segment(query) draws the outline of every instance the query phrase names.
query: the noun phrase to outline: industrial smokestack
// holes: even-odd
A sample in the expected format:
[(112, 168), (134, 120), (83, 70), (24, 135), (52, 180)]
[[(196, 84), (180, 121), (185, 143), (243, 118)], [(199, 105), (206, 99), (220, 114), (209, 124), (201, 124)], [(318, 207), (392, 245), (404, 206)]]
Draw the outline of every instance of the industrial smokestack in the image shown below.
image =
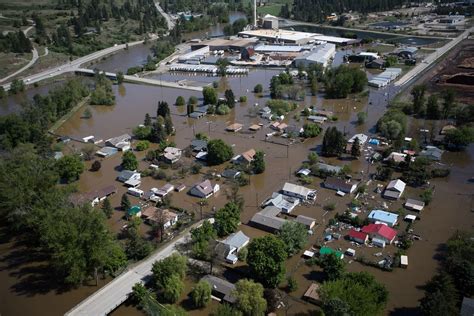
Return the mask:
[(253, 11), (254, 19), (254, 26), (256, 29), (257, 25), (257, 2), (258, 1), (254, 0), (254, 13)]

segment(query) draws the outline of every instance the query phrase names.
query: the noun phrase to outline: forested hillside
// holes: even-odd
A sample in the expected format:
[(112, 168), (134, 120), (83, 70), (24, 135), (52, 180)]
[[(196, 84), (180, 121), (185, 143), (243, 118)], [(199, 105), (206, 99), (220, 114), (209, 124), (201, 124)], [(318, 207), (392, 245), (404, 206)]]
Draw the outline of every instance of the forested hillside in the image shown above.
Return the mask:
[(420, 0), (412, 0), (414, 1), (406, 0), (294, 0), (292, 12), (295, 19), (310, 22), (323, 22), (326, 16), (332, 13), (340, 13), (352, 11), (356, 11), (360, 13), (365, 13), (390, 10), (401, 7), (404, 5), (414, 4), (424, 2)]

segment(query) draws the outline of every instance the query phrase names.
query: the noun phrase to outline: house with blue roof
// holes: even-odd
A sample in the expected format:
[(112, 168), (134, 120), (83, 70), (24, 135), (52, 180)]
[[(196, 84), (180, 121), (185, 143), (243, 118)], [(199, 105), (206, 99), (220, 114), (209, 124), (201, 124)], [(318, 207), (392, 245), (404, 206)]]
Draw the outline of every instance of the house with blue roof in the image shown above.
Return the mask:
[(385, 224), (390, 227), (392, 227), (396, 225), (398, 221), (398, 216), (397, 214), (381, 210), (372, 210), (369, 215), (368, 218), (369, 222), (374, 223), (381, 223)]

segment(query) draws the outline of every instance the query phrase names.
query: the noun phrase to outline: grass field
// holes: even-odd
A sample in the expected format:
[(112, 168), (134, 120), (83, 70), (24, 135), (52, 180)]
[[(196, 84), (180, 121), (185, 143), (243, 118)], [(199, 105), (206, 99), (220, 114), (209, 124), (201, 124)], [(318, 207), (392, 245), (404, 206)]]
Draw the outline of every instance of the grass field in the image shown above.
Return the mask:
[[(280, 13), (281, 7), (287, 4), (291, 7), (293, 3), (293, 0), (270, 0), (272, 1), (268, 1), (265, 5), (257, 7), (257, 13), (261, 15), (265, 15), (268, 14), (278, 16)], [(246, 0), (244, 5), (253, 4), (253, 0)], [(258, 0), (257, 0), (257, 4), (258, 4)]]
[(4, 53), (0, 53), (0, 79), (9, 74), (10, 74), (24, 66), (30, 61), (32, 57), (31, 53), (26, 54)]

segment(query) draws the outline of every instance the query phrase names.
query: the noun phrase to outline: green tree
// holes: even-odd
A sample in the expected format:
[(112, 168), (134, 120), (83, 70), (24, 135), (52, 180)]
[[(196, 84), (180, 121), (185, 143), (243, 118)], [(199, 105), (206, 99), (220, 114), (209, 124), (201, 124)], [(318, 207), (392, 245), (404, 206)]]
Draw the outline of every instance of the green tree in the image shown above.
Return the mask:
[(46, 242), (50, 251), (52, 260), (52, 265), (57, 273), (56, 275), (65, 277), (65, 282), (74, 285), (79, 285), (89, 277), (93, 277), (98, 281), (98, 273), (107, 271), (112, 273), (125, 265), (126, 259), (122, 249), (112, 238), (105, 223), (105, 218), (102, 212), (95, 211), (88, 204), (80, 208), (62, 209), (55, 212), (54, 218), (49, 219), (44, 223), (44, 228), (42, 240)]
[(322, 151), (323, 155), (328, 156), (337, 156), (344, 152), (345, 144), (345, 140), (343, 134), (335, 127), (329, 127), (326, 131), (324, 135), (322, 147)]
[(421, 299), (420, 303), (421, 310), (423, 315), (431, 316), (458, 315), (459, 311), (457, 307), (458, 295), (451, 277), (448, 274), (444, 273), (435, 275), (427, 285), (425, 292), (425, 296)]
[(164, 299), (165, 300), (170, 303), (174, 303), (178, 301), (179, 298), (184, 290), (184, 284), (182, 280), (179, 275), (175, 274), (173, 274), (164, 279), (163, 287), (161, 290), (161, 294)]
[(136, 157), (133, 153), (131, 150), (127, 151), (123, 154), (122, 161), (121, 165), (123, 169), (128, 170), (134, 171), (135, 170), (138, 168), (138, 162)]
[(262, 151), (257, 151), (252, 162), (251, 161), (251, 166), (253, 173), (258, 174), (260, 174), (264, 172), (265, 170), (265, 159), (264, 161), (265, 153)]
[(19, 79), (15, 79), (11, 82), (9, 92), (11, 94), (16, 94), (25, 90), (25, 85), (23, 81)]
[(122, 71), (119, 71), (117, 74), (117, 82), (118, 84), (122, 84), (124, 80), (124, 75)]
[(430, 174), (428, 170), (428, 166), (430, 165), (430, 161), (425, 157), (418, 157), (414, 162), (410, 163), (408, 169), (403, 172), (402, 179), (408, 184), (414, 186), (420, 186), (426, 183), (430, 179)]
[(168, 103), (164, 101), (160, 101), (158, 102), (157, 113), (157, 119), (160, 115), (163, 119), (170, 115), (170, 111)]
[(320, 134), (321, 130), (320, 126), (314, 123), (307, 123), (303, 125), (303, 132), (302, 136), (305, 138), (310, 138), (318, 136)]
[(139, 151), (143, 151), (149, 148), (150, 144), (151, 143), (147, 140), (142, 140), (138, 142), (137, 142), (136, 146), (136, 150)]
[(208, 142), (207, 149), (208, 153), (207, 157), (207, 161), (209, 165), (218, 165), (231, 159), (233, 155), (232, 147), (227, 144), (221, 139), (216, 139)]
[(152, 126), (152, 120), (149, 114), (150, 113), (146, 113), (145, 115), (144, 124), (145, 127), (149, 127)]
[[(150, 126), (146, 125), (144, 126), (139, 126), (133, 129), (133, 134), (137, 139), (142, 140), (146, 140), (150, 138), (151, 138), (152, 129)], [(151, 120), (150, 123), (151, 125)]]
[(236, 231), (240, 222), (240, 211), (239, 206), (232, 202), (228, 202), (225, 206), (217, 211), (215, 215), (215, 222), (214, 226), (218, 236), (223, 237), (228, 235)]
[(101, 168), (101, 162), (98, 160), (96, 160), (92, 163), (91, 168), (90, 170), (95, 172), (100, 170)]
[(68, 183), (78, 180), (84, 169), (84, 165), (81, 159), (78, 155), (69, 155), (63, 157), (56, 162), (56, 166), (58, 173), (62, 179)]
[(264, 315), (267, 307), (267, 303), (263, 295), (264, 293), (264, 289), (262, 285), (253, 281), (245, 279), (240, 279), (236, 284), (236, 290), (232, 293), (236, 300), (236, 306), (244, 315), (255, 316), (260, 315)]
[(360, 272), (358, 273), (348, 273), (342, 278), (332, 281), (328, 281), (322, 284), (320, 291), (323, 307), (323, 311), (329, 315), (330, 310), (325, 309), (333, 300), (337, 299), (343, 302), (342, 306), (347, 306), (349, 310), (348, 314), (357, 316), (374, 315), (380, 314), (384, 310), (388, 297), (388, 292), (385, 287), (377, 282), (374, 277), (366, 272)]
[(411, 93), (411, 94), (413, 98), (413, 109), (416, 114), (420, 113), (423, 107), (425, 102), (425, 98), (426, 86), (424, 85), (417, 85), (412, 88)]
[(263, 86), (260, 84), (258, 84), (254, 87), (253, 92), (256, 93), (262, 93), (263, 91)]
[(390, 120), (392, 121), (385, 122), (381, 124), (380, 129), (382, 135), (392, 140), (400, 139), (403, 135), (403, 129), (402, 125), (398, 122), (394, 120)]
[(198, 103), (198, 98), (194, 96), (190, 96), (188, 100), (188, 104), (193, 105), (197, 105)]
[(141, 222), (141, 218), (134, 218), (130, 223), (126, 233), (125, 251), (128, 259), (133, 260), (140, 260), (146, 257), (150, 254), (153, 249), (152, 245), (146, 240), (142, 238), (139, 234), (139, 229)]
[(291, 277), (288, 277), (287, 280), (287, 288), (289, 292), (293, 292), (297, 290), (298, 288), (298, 284), (295, 278)]
[(215, 89), (207, 86), (203, 88), (203, 94), (204, 102), (205, 106), (207, 104), (216, 105), (218, 100), (217, 93)]
[(443, 101), (443, 118), (447, 119), (451, 114), (455, 107), (455, 94), (454, 90), (450, 89), (448, 89), (442, 93)]
[(425, 189), (420, 195), (420, 196), (422, 200), (425, 204), (426, 205), (430, 205), (428, 204), (432, 201), (433, 191), (432, 189)]
[(180, 279), (184, 279), (187, 269), (187, 258), (177, 253), (173, 253), (172, 255), (162, 260), (154, 262), (152, 268), (153, 280), (159, 290), (165, 288), (165, 281), (169, 276), (173, 275), (177, 275)]
[(204, 307), (210, 302), (212, 289), (209, 283), (201, 280), (196, 285), (193, 289), (191, 293), (191, 297), (193, 301), (195, 307), (200, 308)]
[(107, 198), (103, 201), (101, 209), (104, 213), (105, 214), (107, 218), (111, 218), (111, 217), (113, 213), (113, 209), (109, 199)]
[(219, 304), (216, 310), (210, 315), (215, 316), (243, 316), (242, 312), (239, 310), (228, 304), (224, 303), (223, 304)]
[(462, 126), (456, 129), (448, 131), (445, 137), (444, 141), (446, 145), (454, 149), (459, 150), (464, 148), (474, 141), (474, 127)]
[(283, 278), (285, 273), (285, 268), (284, 263), (288, 255), (285, 250), (285, 244), (278, 238), (272, 235), (262, 237), (253, 239), (248, 248), (247, 262), (252, 276), (266, 287), (276, 288)]
[(353, 144), (352, 142), (351, 152), (351, 156), (354, 157), (358, 158), (359, 157), (361, 153), (361, 149), (360, 142), (357, 136), (354, 140)]
[(438, 119), (441, 117), (441, 114), (438, 103), (438, 99), (436, 95), (434, 94), (428, 98), (427, 102), (426, 117), (429, 119), (437, 120)]
[(231, 89), (227, 89), (226, 91), (225, 89), (225, 94), (226, 104), (227, 104), (229, 108), (234, 108), (235, 104), (235, 96), (232, 90)]
[(341, 300), (338, 298), (329, 298), (323, 303), (322, 308), (325, 314), (325, 315), (338, 316), (345, 316), (350, 315), (350, 307), (346, 302)]
[(325, 255), (321, 257), (318, 263), (318, 265), (322, 268), (324, 273), (325, 273), (326, 279), (331, 281), (339, 279), (344, 275), (345, 271), (345, 265), (344, 261), (337, 257), (335, 254), (331, 253), (332, 254)]
[(176, 106), (183, 106), (187, 103), (186, 102), (183, 96), (178, 96), (175, 103)]
[(176, 302), (178, 300), (184, 289), (184, 285), (183, 280), (187, 270), (187, 258), (177, 253), (173, 253), (172, 255), (160, 261), (156, 261), (152, 266), (153, 282), (158, 290), (158, 294), (165, 300), (172, 303)]
[(121, 198), (121, 207), (123, 211), (128, 211), (131, 207), (132, 206), (127, 194), (125, 193), (124, 193)]
[(219, 58), (216, 63), (216, 64), (218, 68), (218, 74), (221, 76), (225, 76), (227, 72), (227, 68), (230, 63), (228, 59), (226, 58)]
[(364, 124), (367, 118), (367, 116), (366, 112), (358, 112), (357, 115), (357, 124), (361, 125)]
[(308, 233), (306, 228), (303, 224), (295, 222), (289, 221), (284, 223), (278, 233), (278, 238), (282, 240), (285, 246), (285, 249), (288, 255), (288, 256), (292, 256), (299, 252), (304, 247), (308, 240)]
[(308, 155), (308, 160), (310, 165), (313, 165), (317, 163), (319, 159), (318, 154), (315, 152), (310, 152)]

